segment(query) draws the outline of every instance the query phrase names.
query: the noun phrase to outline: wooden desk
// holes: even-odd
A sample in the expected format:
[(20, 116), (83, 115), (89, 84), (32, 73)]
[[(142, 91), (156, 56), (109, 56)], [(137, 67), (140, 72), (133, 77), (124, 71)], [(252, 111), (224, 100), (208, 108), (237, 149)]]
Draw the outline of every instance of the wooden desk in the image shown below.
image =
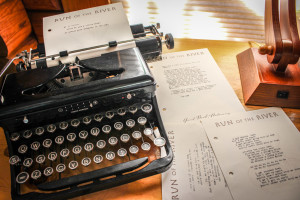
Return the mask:
[[(177, 39), (175, 42), (175, 49), (163, 52), (171, 52), (189, 50), (203, 48), (208, 48), (237, 95), (240, 100), (244, 105), (240, 80), (236, 57), (237, 54), (250, 47), (248, 43), (242, 42), (220, 41), (185, 39)], [(121, 200), (132, 200), (136, 199), (143, 200), (157, 200), (161, 199), (161, 175), (157, 175), (128, 184), (107, 190), (98, 192), (80, 197), (74, 198), (74, 200), (96, 200), (100, 199)], [(0, 164), (1, 168), (0, 173), (0, 200), (5, 200), (10, 198), (10, 180), (8, 159), (6, 150), (6, 142), (4, 137), (3, 130), (0, 130)], [(300, 131), (300, 109), (284, 109), (284, 110), (295, 125)], [(262, 108), (257, 106), (245, 106), (245, 110), (250, 110)]]

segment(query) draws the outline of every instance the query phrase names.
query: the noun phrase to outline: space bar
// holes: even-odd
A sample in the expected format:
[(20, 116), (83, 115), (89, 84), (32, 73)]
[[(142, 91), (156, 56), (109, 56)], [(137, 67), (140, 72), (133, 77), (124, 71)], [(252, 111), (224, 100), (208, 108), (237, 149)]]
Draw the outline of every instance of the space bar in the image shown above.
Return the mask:
[(68, 177), (53, 181), (44, 183), (37, 185), (38, 189), (46, 191), (57, 190), (66, 188), (83, 183), (97, 179), (114, 175), (120, 174), (131, 171), (138, 168), (142, 166), (146, 163), (148, 162), (148, 157), (144, 157), (139, 159), (138, 159), (119, 164), (104, 168), (93, 171), (80, 174), (69, 177)]

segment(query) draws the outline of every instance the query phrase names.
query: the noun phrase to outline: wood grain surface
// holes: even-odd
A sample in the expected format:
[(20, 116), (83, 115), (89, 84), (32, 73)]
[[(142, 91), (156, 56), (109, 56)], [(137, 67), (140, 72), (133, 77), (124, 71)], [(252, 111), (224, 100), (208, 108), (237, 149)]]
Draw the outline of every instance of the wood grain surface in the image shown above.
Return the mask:
[(27, 0), (23, 0), (23, 3), (27, 11), (28, 10), (50, 10), (59, 11), (63, 10), (62, 8), (61, 1), (59, 0)]
[[(243, 105), (244, 105), (239, 73), (236, 57), (237, 54), (251, 47), (248, 43), (244, 42), (219, 41), (207, 40), (184, 39), (175, 39), (175, 49), (168, 51), (164, 51), (164, 53), (204, 48), (208, 48), (214, 58)], [(155, 176), (147, 178), (128, 184), (114, 188), (75, 198), (73, 200), (98, 200), (102, 199), (119, 200), (161, 200), (161, 175), (155, 175)], [(8, 158), (5, 154), (6, 150), (6, 144), (3, 132), (3, 130), (0, 130), (0, 165), (2, 166), (0, 172), (0, 200), (4, 200), (10, 199), (10, 182)], [(285, 108), (284, 110), (299, 130), (300, 130), (300, 109), (293, 109)], [(254, 106), (245, 106), (246, 111), (247, 110), (259, 109), (264, 107)]]
[(84, 0), (86, 1), (78, 0), (62, 0), (62, 2), (63, 8), (65, 12), (69, 12), (84, 9), (99, 6), (103, 5), (110, 4), (110, 0)]

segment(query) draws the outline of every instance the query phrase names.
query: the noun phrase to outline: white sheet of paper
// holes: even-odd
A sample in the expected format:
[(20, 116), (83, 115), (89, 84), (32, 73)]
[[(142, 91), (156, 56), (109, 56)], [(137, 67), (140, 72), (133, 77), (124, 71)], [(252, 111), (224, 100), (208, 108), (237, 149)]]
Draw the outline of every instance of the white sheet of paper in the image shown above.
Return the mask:
[(244, 111), (243, 107), (238, 99), (216, 63), (207, 49), (194, 50), (165, 54), (163, 56), (163, 60), (149, 64), (151, 70), (157, 83), (157, 87), (156, 94), (161, 115), (171, 143), (174, 154), (174, 162), (170, 170), (162, 174), (162, 195), (164, 200), (189, 200), (200, 199), (223, 200), (232, 200), (231, 196), (219, 167), (206, 136), (204, 130), (199, 122), (203, 119), (210, 118), (221, 115), (228, 115), (232, 112), (239, 112)]
[[(46, 54), (48, 56), (57, 54), (61, 51), (71, 51), (107, 44), (111, 41), (115, 41), (119, 42), (133, 39), (133, 37), (126, 14), (121, 3), (112, 4), (86, 9), (57, 15), (43, 18), (43, 31)], [(135, 46), (135, 42), (131, 42), (129, 46)], [(117, 48), (113, 48), (114, 50), (118, 50)]]
[(268, 108), (266, 109), (245, 112), (211, 119), (203, 120), (203, 125), (232, 194), (235, 200), (300, 200), (300, 133), (281, 108)]

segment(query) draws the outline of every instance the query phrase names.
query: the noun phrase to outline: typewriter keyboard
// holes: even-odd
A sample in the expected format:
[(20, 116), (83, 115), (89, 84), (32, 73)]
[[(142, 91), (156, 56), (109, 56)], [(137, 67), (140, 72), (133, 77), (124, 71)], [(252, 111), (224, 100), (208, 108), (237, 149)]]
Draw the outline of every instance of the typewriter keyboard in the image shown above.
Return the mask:
[(15, 155), (11, 156), (9, 162), (13, 165), (16, 172), (16, 182), (19, 184), (30, 184), (35, 185), (42, 190), (54, 190), (61, 189), (92, 180), (96, 178), (100, 178), (122, 172), (133, 170), (152, 160), (160, 158), (161, 151), (164, 147), (166, 140), (161, 135), (154, 118), (152, 106), (150, 103), (139, 103), (128, 106), (92, 114), (77, 118), (50, 124), (10, 134), (10, 139), (15, 150)]

